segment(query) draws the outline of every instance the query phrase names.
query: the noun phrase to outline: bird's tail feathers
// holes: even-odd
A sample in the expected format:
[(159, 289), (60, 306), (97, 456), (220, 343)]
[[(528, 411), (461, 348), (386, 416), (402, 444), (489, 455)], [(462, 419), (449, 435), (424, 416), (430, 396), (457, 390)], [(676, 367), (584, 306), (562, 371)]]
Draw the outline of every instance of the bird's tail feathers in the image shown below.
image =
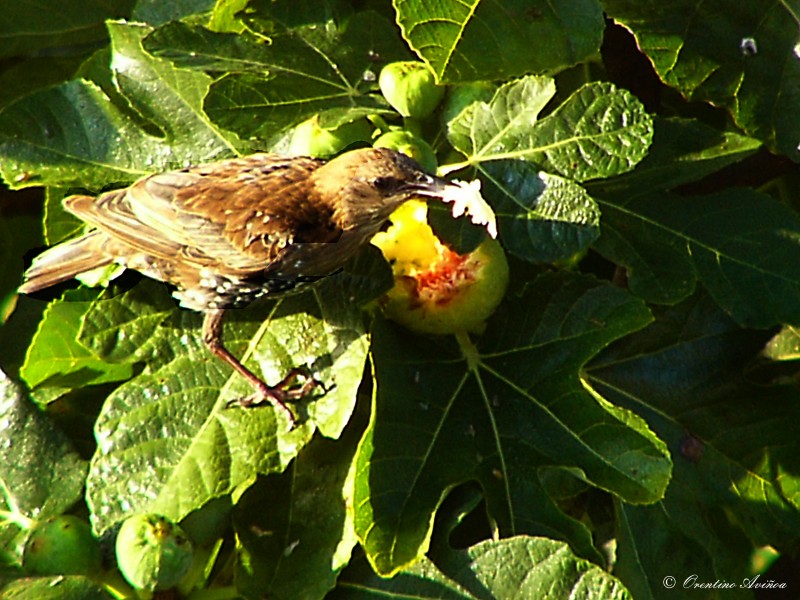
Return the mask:
[(106, 236), (97, 230), (77, 239), (60, 244), (49, 249), (35, 258), (31, 266), (24, 275), (24, 281), (18, 291), (22, 293), (31, 293), (57, 284), (73, 278), (77, 275), (112, 262), (112, 258), (102, 251)]

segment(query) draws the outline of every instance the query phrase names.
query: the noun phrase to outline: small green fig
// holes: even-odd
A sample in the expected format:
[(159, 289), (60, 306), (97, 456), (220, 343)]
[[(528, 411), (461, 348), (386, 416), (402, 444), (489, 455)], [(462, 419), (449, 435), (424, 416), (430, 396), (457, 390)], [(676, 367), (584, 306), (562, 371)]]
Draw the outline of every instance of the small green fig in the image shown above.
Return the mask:
[(36, 525), (25, 545), (23, 557), (23, 567), (29, 574), (44, 575), (97, 575), (101, 569), (101, 554), (98, 542), (93, 536), (89, 524), (73, 515), (62, 515)]
[(433, 74), (427, 66), (421, 62), (407, 61), (388, 63), (382, 70), (379, 77), (379, 85), (382, 93), (391, 106), (403, 117), (424, 118), (430, 115), (440, 103), (445, 93), (445, 87), (437, 85)]
[(399, 151), (417, 161), (427, 172), (432, 173), (436, 171), (437, 165), (436, 155), (430, 145), (424, 140), (405, 130), (390, 131), (380, 136), (373, 144), (374, 147), (383, 147)]
[(133, 515), (124, 521), (117, 536), (116, 545), (117, 564), (124, 577), (134, 588), (149, 591), (168, 589), (174, 587), (189, 570), (193, 557), (193, 550), (191, 542), (179, 526), (160, 515), (148, 514)]
[(370, 142), (373, 128), (366, 119), (362, 118), (341, 125), (333, 129), (322, 128), (316, 115), (299, 124), (291, 134), (288, 149), (288, 154), (326, 158), (330, 157), (340, 152), (350, 145), (357, 142)]

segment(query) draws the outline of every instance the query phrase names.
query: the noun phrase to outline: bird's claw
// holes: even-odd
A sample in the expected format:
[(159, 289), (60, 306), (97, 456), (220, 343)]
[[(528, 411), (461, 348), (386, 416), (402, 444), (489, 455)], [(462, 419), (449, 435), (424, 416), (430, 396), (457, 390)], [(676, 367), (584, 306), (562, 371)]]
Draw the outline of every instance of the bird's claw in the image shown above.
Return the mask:
[(228, 407), (235, 406), (246, 408), (253, 408), (267, 403), (272, 404), (283, 410), (287, 414), (292, 430), (295, 426), (296, 420), (294, 415), (287, 403), (295, 402), (306, 397), (319, 386), (326, 394), (329, 390), (323, 382), (315, 378), (307, 367), (296, 367), (291, 370), (282, 381), (274, 386), (269, 386), (263, 382), (257, 387), (257, 391), (251, 395), (228, 401)]

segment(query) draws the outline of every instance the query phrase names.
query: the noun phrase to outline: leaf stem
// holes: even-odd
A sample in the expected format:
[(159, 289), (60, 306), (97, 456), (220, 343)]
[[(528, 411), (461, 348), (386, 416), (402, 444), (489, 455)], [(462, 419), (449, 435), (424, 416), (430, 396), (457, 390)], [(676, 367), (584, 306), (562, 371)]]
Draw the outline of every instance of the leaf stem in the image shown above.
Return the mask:
[(105, 572), (99, 577), (93, 579), (104, 588), (107, 593), (116, 599), (120, 600), (137, 599), (142, 598), (141, 594), (131, 587), (118, 571), (114, 570), (110, 570)]
[(0, 510), (0, 520), (5, 520), (17, 525), (24, 530), (30, 530), (36, 524), (36, 520), (25, 516), (20, 513), (4, 510)]
[(459, 331), (454, 334), (461, 350), (461, 351), (467, 362), (468, 369), (473, 372), (477, 371), (480, 360), (478, 349), (471, 340), (468, 333), (465, 331)]

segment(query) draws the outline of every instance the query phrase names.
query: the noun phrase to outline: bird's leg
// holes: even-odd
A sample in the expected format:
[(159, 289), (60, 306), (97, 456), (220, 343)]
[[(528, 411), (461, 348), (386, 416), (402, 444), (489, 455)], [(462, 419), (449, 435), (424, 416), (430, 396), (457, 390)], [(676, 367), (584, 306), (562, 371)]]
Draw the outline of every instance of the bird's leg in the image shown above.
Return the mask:
[(293, 400), (301, 398), (309, 392), (317, 382), (313, 379), (304, 383), (299, 389), (284, 389), (293, 383), (301, 371), (295, 368), (277, 386), (269, 386), (246, 367), (224, 347), (222, 340), (222, 323), (224, 310), (217, 309), (204, 312), (203, 329), (202, 333), (204, 343), (213, 354), (228, 364), (251, 384), (255, 391), (255, 396), (246, 397), (239, 400), (239, 404), (243, 406), (251, 406), (267, 399), (285, 411), (289, 417), (291, 425), (294, 425), (294, 416), (285, 403), (288, 400)]

